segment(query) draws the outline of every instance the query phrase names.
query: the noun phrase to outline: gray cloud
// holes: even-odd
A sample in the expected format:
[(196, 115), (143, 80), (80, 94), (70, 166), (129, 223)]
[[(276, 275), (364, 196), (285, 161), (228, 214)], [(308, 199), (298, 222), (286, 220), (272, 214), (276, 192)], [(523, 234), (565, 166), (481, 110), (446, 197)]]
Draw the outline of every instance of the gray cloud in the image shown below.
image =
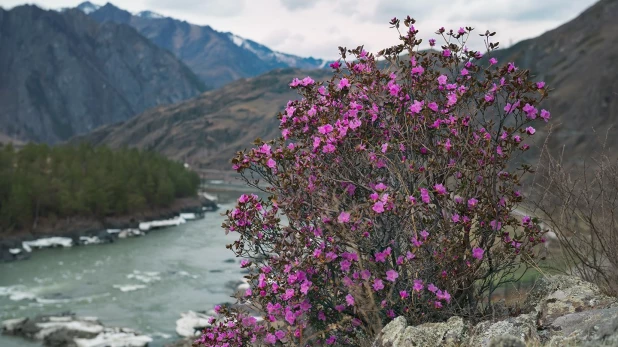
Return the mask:
[(168, 0), (146, 0), (146, 5), (153, 8), (159, 9), (172, 10), (176, 12), (184, 12), (191, 13), (200, 12), (207, 16), (216, 16), (231, 17), (241, 15), (246, 5), (246, 0), (176, 0), (172, 1)]

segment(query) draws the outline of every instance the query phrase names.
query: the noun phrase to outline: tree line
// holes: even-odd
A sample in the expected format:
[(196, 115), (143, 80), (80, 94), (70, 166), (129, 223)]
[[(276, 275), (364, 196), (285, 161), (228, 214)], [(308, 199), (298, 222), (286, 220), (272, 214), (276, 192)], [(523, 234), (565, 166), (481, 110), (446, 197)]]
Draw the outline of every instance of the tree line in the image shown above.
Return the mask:
[(51, 146), (43, 144), (29, 144), (17, 150), (13, 146), (0, 144), (0, 231), (35, 228), (41, 218), (59, 218), (75, 216), (102, 218), (108, 216), (139, 212), (149, 208), (167, 206), (177, 198), (195, 196), (200, 181), (197, 174), (188, 170), (180, 163), (174, 162), (157, 153), (132, 149), (112, 150), (106, 147), (94, 147), (88, 144)]

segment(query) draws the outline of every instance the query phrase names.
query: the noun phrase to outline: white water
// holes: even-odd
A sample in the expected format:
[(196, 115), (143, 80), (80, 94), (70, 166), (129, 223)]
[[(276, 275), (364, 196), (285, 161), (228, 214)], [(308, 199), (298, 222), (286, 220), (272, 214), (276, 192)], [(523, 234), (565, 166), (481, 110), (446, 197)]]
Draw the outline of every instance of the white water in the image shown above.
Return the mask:
[[(240, 280), (242, 276), (237, 258), (233, 264), (225, 261), (235, 257), (233, 253), (225, 248), (226, 244), (233, 242), (237, 236), (232, 234), (226, 236), (221, 227), (224, 217), (220, 216), (221, 212), (232, 208), (232, 204), (223, 204), (218, 212), (206, 213), (205, 218), (174, 227), (152, 231), (144, 237), (119, 240), (115, 243), (39, 250), (33, 252), (29, 260), (0, 264), (0, 321), (15, 318), (72, 311), (81, 316), (95, 316), (107, 327), (120, 327), (134, 329), (153, 338), (152, 346), (160, 346), (178, 339), (176, 322), (188, 311), (206, 311), (223, 302), (232, 302), (230, 289), (225, 286), (227, 282)], [(37, 346), (41, 344), (0, 335), (0, 347)]]

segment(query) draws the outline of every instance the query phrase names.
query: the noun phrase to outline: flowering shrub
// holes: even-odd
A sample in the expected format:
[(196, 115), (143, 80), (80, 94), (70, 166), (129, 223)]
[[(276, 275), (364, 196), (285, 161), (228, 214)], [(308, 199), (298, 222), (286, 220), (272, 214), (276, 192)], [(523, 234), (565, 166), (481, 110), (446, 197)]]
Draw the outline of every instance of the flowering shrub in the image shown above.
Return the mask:
[[(235, 209), (227, 212), (225, 231), (239, 233), (239, 239), (228, 247), (245, 259), (240, 266), (250, 270), (250, 287), (239, 301), (261, 313), (265, 320), (259, 323), (246, 312), (221, 309), (221, 315), (196, 343), (211, 346), (266, 345), (358, 345), (358, 339), (374, 336), (391, 317), (405, 316), (411, 324), (444, 319), (454, 314), (476, 317), (486, 312), (492, 290), (501, 283), (514, 279), (515, 270), (533, 256), (532, 246), (544, 241), (541, 229), (530, 218), (518, 219), (509, 213), (524, 199), (518, 190), (521, 175), (531, 170), (528, 166), (514, 167), (516, 156), (529, 148), (524, 139), (536, 133), (530, 123), (537, 118), (550, 119), (550, 113), (536, 107), (547, 93), (543, 82), (532, 82), (528, 72), (520, 70), (512, 63), (499, 67), (495, 58), (485, 59), (482, 53), (466, 49), (465, 43), (472, 29), (463, 27), (457, 32), (440, 29), (437, 33), (446, 43), (438, 50), (420, 51), (413, 18), (404, 20), (406, 31), (400, 34), (401, 44), (377, 53), (386, 58), (387, 66), (379, 69), (375, 56), (361, 49), (340, 49), (342, 59), (330, 65), (335, 73), (328, 83), (317, 83), (309, 77), (293, 80), (290, 86), (298, 90), (303, 99), (289, 102), (284, 112), (279, 115), (282, 138), (268, 143), (258, 140), (254, 149), (237, 155), (232, 164), (251, 186), (266, 183), (271, 197), (266, 201), (254, 195), (241, 196)], [(489, 32), (483, 35), (489, 52), (496, 48)], [(399, 30), (401, 21), (393, 19), (391, 24)], [(345, 60), (348, 54), (355, 56), (353, 61)]]

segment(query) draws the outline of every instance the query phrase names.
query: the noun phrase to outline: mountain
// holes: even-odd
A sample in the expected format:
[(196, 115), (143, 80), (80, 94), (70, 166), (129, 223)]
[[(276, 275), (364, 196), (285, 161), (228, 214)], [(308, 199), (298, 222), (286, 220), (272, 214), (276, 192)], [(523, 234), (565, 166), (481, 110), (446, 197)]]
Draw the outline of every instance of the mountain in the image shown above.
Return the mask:
[(231, 170), (230, 160), (236, 152), (249, 147), (257, 137), (268, 139), (280, 136), (279, 123), (275, 116), (283, 109), (289, 100), (298, 98), (297, 92), (288, 86), (294, 77), (303, 77), (308, 74), (318, 81), (327, 78), (332, 74), (326, 70), (305, 71), (297, 69), (288, 68), (275, 70), (257, 77), (235, 81), (219, 89), (207, 92), (196, 98), (173, 105), (157, 107), (122, 123), (103, 127), (89, 134), (75, 138), (71, 141), (77, 143), (84, 141), (97, 145), (105, 144), (115, 148), (126, 146), (157, 151), (171, 158), (189, 163), (194, 167), (212, 169)]
[[(553, 91), (543, 107), (552, 111), (552, 123), (555, 128), (549, 144), (555, 155), (565, 145), (565, 159), (571, 164), (601, 149), (593, 129), (602, 134), (618, 121), (618, 20), (618, 0), (602, 0), (569, 23), (535, 38), (493, 53), (503, 64), (514, 60), (520, 68), (530, 69), (538, 80), (546, 80)], [(277, 71), (250, 79), (238, 81), (218, 90), (208, 92), (196, 98), (171, 106), (156, 108), (124, 123), (105, 127), (78, 139), (118, 147), (125, 145), (153, 149), (173, 158), (199, 164), (206, 168), (217, 169), (230, 169), (229, 161), (237, 150), (249, 147), (256, 137), (267, 139), (279, 137), (278, 125), (274, 115), (283, 109), (287, 100), (295, 98), (296, 94), (286, 86), (293, 77), (301, 77), (307, 72), (287, 69)], [(540, 135), (535, 136), (542, 144), (548, 131), (540, 120), (536, 125)], [(617, 130), (612, 129), (608, 141), (609, 148), (618, 148)], [(326, 77), (329, 73), (321, 70), (310, 73), (318, 79)]]
[(91, 130), (102, 125), (125, 120), (154, 106), (173, 103), (195, 96), (204, 91), (204, 86), (190, 70), (170, 53), (154, 45), (129, 26), (112, 23), (99, 24), (79, 10), (70, 10), (62, 12), (45, 11), (35, 6), (18, 6), (9, 11), (0, 8), (0, 92), (0, 132), (17, 139), (54, 143)]
[(207, 86), (219, 87), (237, 79), (256, 76), (277, 68), (292, 67), (306, 69), (317, 69), (325, 66), (327, 61), (311, 58), (304, 58), (274, 51), (256, 42), (242, 38), (231, 33), (218, 32), (209, 26), (200, 26), (160, 15), (150, 11), (145, 11), (133, 14), (108, 3), (103, 6), (95, 5), (89, 2), (85, 2), (76, 7), (94, 19), (102, 23), (111, 22), (127, 24), (133, 27), (157, 45), (173, 53), (195, 72)]
[[(544, 106), (552, 112), (553, 131), (548, 143), (549, 148), (558, 156), (561, 152), (564, 145), (565, 160), (576, 162), (598, 151), (607, 134), (607, 146), (615, 152), (618, 147), (618, 132), (616, 128), (618, 121), (618, 20), (618, 0), (601, 0), (573, 20), (536, 38), (523, 41), (507, 49), (496, 51), (495, 55), (502, 64), (513, 60), (520, 68), (528, 69), (540, 80), (546, 81), (549, 87), (554, 89)], [(543, 142), (549, 129), (544, 128), (537, 140)]]

